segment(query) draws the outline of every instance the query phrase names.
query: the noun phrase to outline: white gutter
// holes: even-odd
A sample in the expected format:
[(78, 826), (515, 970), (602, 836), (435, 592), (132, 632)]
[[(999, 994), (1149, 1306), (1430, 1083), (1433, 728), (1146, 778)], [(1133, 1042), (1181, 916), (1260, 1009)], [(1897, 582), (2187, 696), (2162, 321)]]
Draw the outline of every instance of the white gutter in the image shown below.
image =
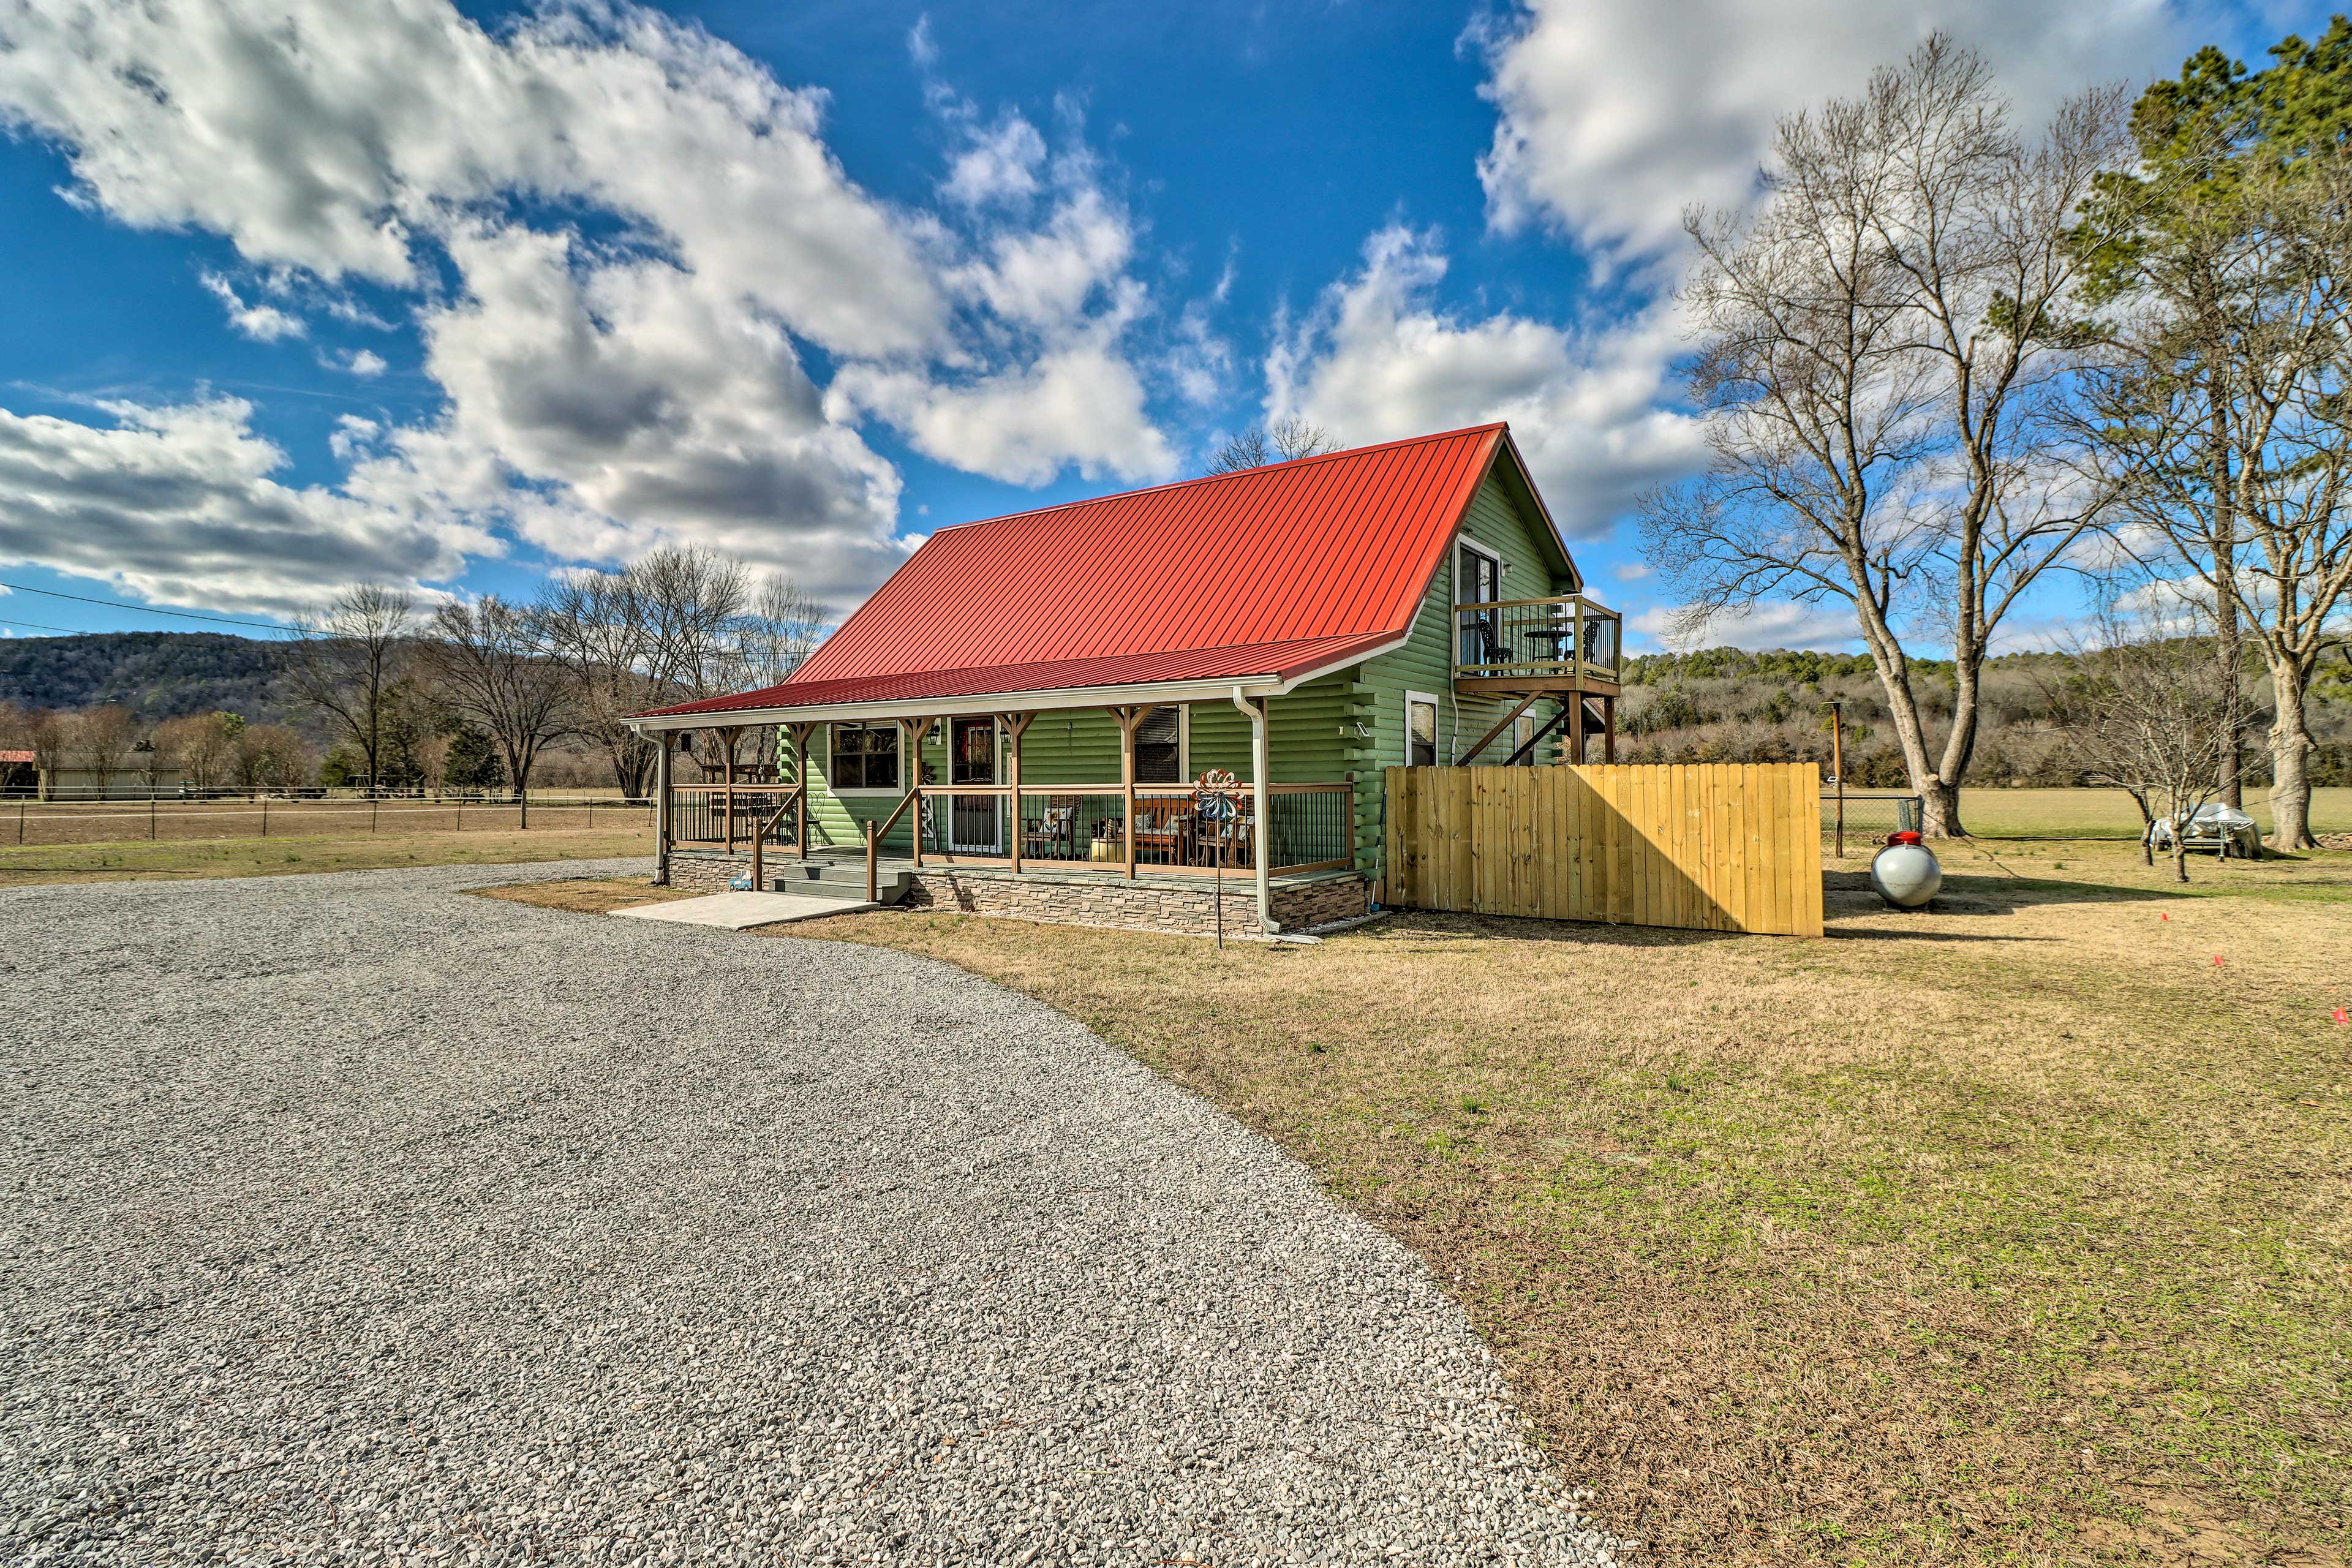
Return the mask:
[(1254, 852), (1256, 911), (1261, 930), (1268, 934), (1278, 932), (1280, 927), (1271, 915), (1270, 865), (1274, 839), (1269, 795), (1270, 754), (1268, 699), (1261, 696), (1253, 700), (1238, 684), (1229, 693), (1234, 705), (1249, 718), (1252, 727), (1252, 783), (1255, 826)]

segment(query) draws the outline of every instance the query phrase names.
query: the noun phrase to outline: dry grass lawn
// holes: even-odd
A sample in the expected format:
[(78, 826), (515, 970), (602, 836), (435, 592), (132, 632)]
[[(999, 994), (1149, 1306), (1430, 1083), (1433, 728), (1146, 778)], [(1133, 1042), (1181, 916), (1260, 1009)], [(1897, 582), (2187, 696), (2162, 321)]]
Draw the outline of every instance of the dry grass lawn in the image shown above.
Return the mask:
[(695, 890), (652, 887), (640, 879), (567, 879), (469, 890), (480, 896), (539, 907), (582, 913), (604, 914), (620, 910), (702, 896)]
[(2352, 855), (2196, 869), (2185, 895), (2112, 842), (1960, 849), (1948, 900), (1926, 916), (1884, 912), (1849, 873), (1832, 876), (1832, 937), (1815, 942), (1408, 914), (1314, 946), (1234, 945), (892, 910), (779, 929), (777, 938), (867, 942), (941, 958), (1051, 1004), (1267, 1133), (1438, 1268), (1509, 1365), (1540, 1437), (1568, 1476), (1600, 1488), (1604, 1518), (1681, 1560), (1745, 1563), (2341, 1563), (2352, 1532), (2352, 1031), (2333, 1011), (2352, 1005)]
[(420, 866), (520, 863), (577, 858), (604, 858), (651, 854), (651, 835), (640, 830), (613, 832), (601, 827), (593, 833), (541, 829), (431, 834), (253, 838), (145, 842), (139, 841), (0, 847), (0, 888), (43, 883), (263, 876)]

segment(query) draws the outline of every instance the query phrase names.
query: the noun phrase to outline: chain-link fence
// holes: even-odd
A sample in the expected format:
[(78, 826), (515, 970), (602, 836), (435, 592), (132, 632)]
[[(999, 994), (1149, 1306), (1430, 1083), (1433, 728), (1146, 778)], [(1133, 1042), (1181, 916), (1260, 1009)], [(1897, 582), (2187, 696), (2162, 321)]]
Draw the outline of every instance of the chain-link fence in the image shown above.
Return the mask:
[(1917, 795), (1883, 792), (1838, 794), (1825, 790), (1822, 797), (1822, 830), (1824, 847), (1840, 856), (1871, 855), (1896, 831), (1920, 831), (1923, 816), (1923, 798)]

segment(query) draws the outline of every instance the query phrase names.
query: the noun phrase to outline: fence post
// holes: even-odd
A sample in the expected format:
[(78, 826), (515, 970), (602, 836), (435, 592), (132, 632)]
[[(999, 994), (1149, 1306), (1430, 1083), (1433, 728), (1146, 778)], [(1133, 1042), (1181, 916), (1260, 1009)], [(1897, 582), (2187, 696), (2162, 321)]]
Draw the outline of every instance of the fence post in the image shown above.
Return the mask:
[(24, 842), (26, 807), (25, 803), (20, 801), (16, 841), (20, 847)]
[(261, 832), (260, 836), (266, 839), (268, 836), (268, 798), (265, 794), (261, 800)]
[(455, 831), (462, 832), (462, 797), (458, 802), (456, 808), (456, 826)]
[(156, 837), (156, 816), (154, 795), (151, 792), (148, 804), (150, 807), (150, 828), (149, 838), (152, 843)]

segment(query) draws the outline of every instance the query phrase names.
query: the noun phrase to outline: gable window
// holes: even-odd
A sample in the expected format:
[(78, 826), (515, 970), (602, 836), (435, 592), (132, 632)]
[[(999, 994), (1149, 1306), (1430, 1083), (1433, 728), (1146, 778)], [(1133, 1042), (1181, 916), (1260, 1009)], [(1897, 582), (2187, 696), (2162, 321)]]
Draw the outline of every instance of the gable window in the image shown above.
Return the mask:
[(1406, 763), (1410, 766), (1433, 766), (1437, 764), (1437, 700), (1428, 694), (1407, 692), (1405, 700), (1405, 742)]
[(830, 758), (827, 779), (835, 794), (852, 791), (897, 792), (900, 787), (900, 728), (896, 724), (834, 724), (830, 728)]
[(1187, 782), (1185, 750), (1188, 709), (1179, 706), (1165, 706), (1153, 709), (1137, 728), (1135, 737), (1136, 777), (1139, 783), (1168, 784)]

